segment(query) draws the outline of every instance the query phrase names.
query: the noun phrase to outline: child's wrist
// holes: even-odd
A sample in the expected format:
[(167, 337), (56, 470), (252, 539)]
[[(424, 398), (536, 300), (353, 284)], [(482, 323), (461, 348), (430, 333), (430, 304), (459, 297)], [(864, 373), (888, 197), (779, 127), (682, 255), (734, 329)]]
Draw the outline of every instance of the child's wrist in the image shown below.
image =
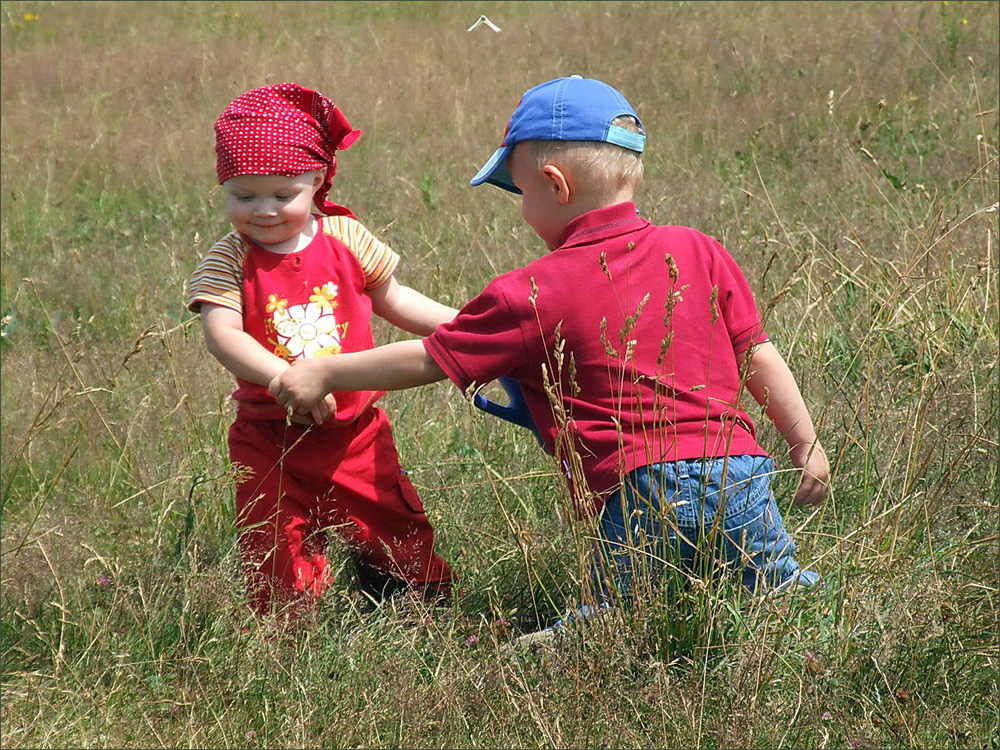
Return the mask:
[(817, 437), (812, 440), (806, 440), (793, 442), (789, 441), (789, 446), (788, 453), (792, 458), (801, 457), (805, 460), (810, 456), (817, 452), (825, 454), (825, 451)]
[(335, 390), (335, 383), (331, 381), (335, 380), (335, 369), (331, 366), (335, 363), (336, 357), (330, 356), (321, 359), (322, 366), (320, 371), (321, 375), (321, 381), (325, 392), (329, 394)]
[(290, 363), (282, 358), (277, 357), (277, 362), (275, 362), (274, 370), (271, 374), (271, 379), (283, 373), (290, 367)]
[(789, 450), (795, 450), (803, 447), (807, 447), (820, 450), (824, 450), (817, 438), (810, 440), (794, 442), (789, 441)]

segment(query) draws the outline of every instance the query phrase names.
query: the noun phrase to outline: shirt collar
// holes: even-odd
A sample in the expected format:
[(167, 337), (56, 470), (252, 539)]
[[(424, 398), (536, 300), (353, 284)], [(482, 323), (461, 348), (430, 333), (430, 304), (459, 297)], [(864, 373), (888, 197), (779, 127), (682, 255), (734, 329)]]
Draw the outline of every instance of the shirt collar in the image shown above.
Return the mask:
[(634, 202), (630, 201), (614, 205), (595, 209), (575, 218), (566, 225), (565, 239), (559, 249), (575, 246), (590, 244), (635, 231), (648, 225), (650, 223), (639, 216)]

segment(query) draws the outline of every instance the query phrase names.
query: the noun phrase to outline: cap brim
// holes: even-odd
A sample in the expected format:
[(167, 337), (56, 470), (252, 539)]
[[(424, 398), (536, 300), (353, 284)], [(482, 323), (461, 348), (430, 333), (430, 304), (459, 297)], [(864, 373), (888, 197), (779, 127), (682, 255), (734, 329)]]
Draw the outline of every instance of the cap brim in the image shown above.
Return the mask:
[(499, 147), (490, 158), (470, 181), (470, 185), (477, 186), (486, 183), (492, 184), (516, 194), (522, 193), (514, 184), (507, 165), (507, 157), (514, 146), (508, 145)]

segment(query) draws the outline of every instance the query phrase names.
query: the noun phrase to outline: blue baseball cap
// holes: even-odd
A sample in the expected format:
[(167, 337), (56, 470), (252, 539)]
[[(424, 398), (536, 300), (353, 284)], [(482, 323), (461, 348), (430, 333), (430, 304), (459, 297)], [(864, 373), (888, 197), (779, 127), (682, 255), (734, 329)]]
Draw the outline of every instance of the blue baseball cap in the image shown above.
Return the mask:
[(473, 186), (490, 183), (516, 194), (522, 193), (513, 183), (506, 161), (514, 145), (527, 140), (591, 141), (612, 143), (639, 153), (644, 151), (646, 136), (611, 124), (615, 118), (624, 115), (632, 116), (643, 130), (642, 124), (629, 102), (613, 87), (601, 81), (573, 75), (543, 83), (525, 92), (510, 119), (500, 146), (469, 183)]

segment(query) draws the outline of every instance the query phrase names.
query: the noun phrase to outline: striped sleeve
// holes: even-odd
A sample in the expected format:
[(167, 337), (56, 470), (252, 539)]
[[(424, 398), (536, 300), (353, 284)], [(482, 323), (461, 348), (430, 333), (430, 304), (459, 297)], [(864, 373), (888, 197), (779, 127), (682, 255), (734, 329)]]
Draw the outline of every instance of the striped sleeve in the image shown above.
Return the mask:
[(346, 216), (329, 216), (324, 218), (324, 232), (344, 243), (360, 262), (365, 275), (367, 290), (373, 289), (387, 282), (399, 264), (400, 256), (387, 245), (379, 240), (355, 218)]
[(231, 309), (242, 314), (243, 310), (242, 288), (243, 278), (243, 267), (247, 249), (246, 245), (237, 233), (231, 233), (214, 245), (202, 260), (190, 279), (186, 304), (188, 309), (194, 312), (199, 312), (202, 303), (214, 304)]

